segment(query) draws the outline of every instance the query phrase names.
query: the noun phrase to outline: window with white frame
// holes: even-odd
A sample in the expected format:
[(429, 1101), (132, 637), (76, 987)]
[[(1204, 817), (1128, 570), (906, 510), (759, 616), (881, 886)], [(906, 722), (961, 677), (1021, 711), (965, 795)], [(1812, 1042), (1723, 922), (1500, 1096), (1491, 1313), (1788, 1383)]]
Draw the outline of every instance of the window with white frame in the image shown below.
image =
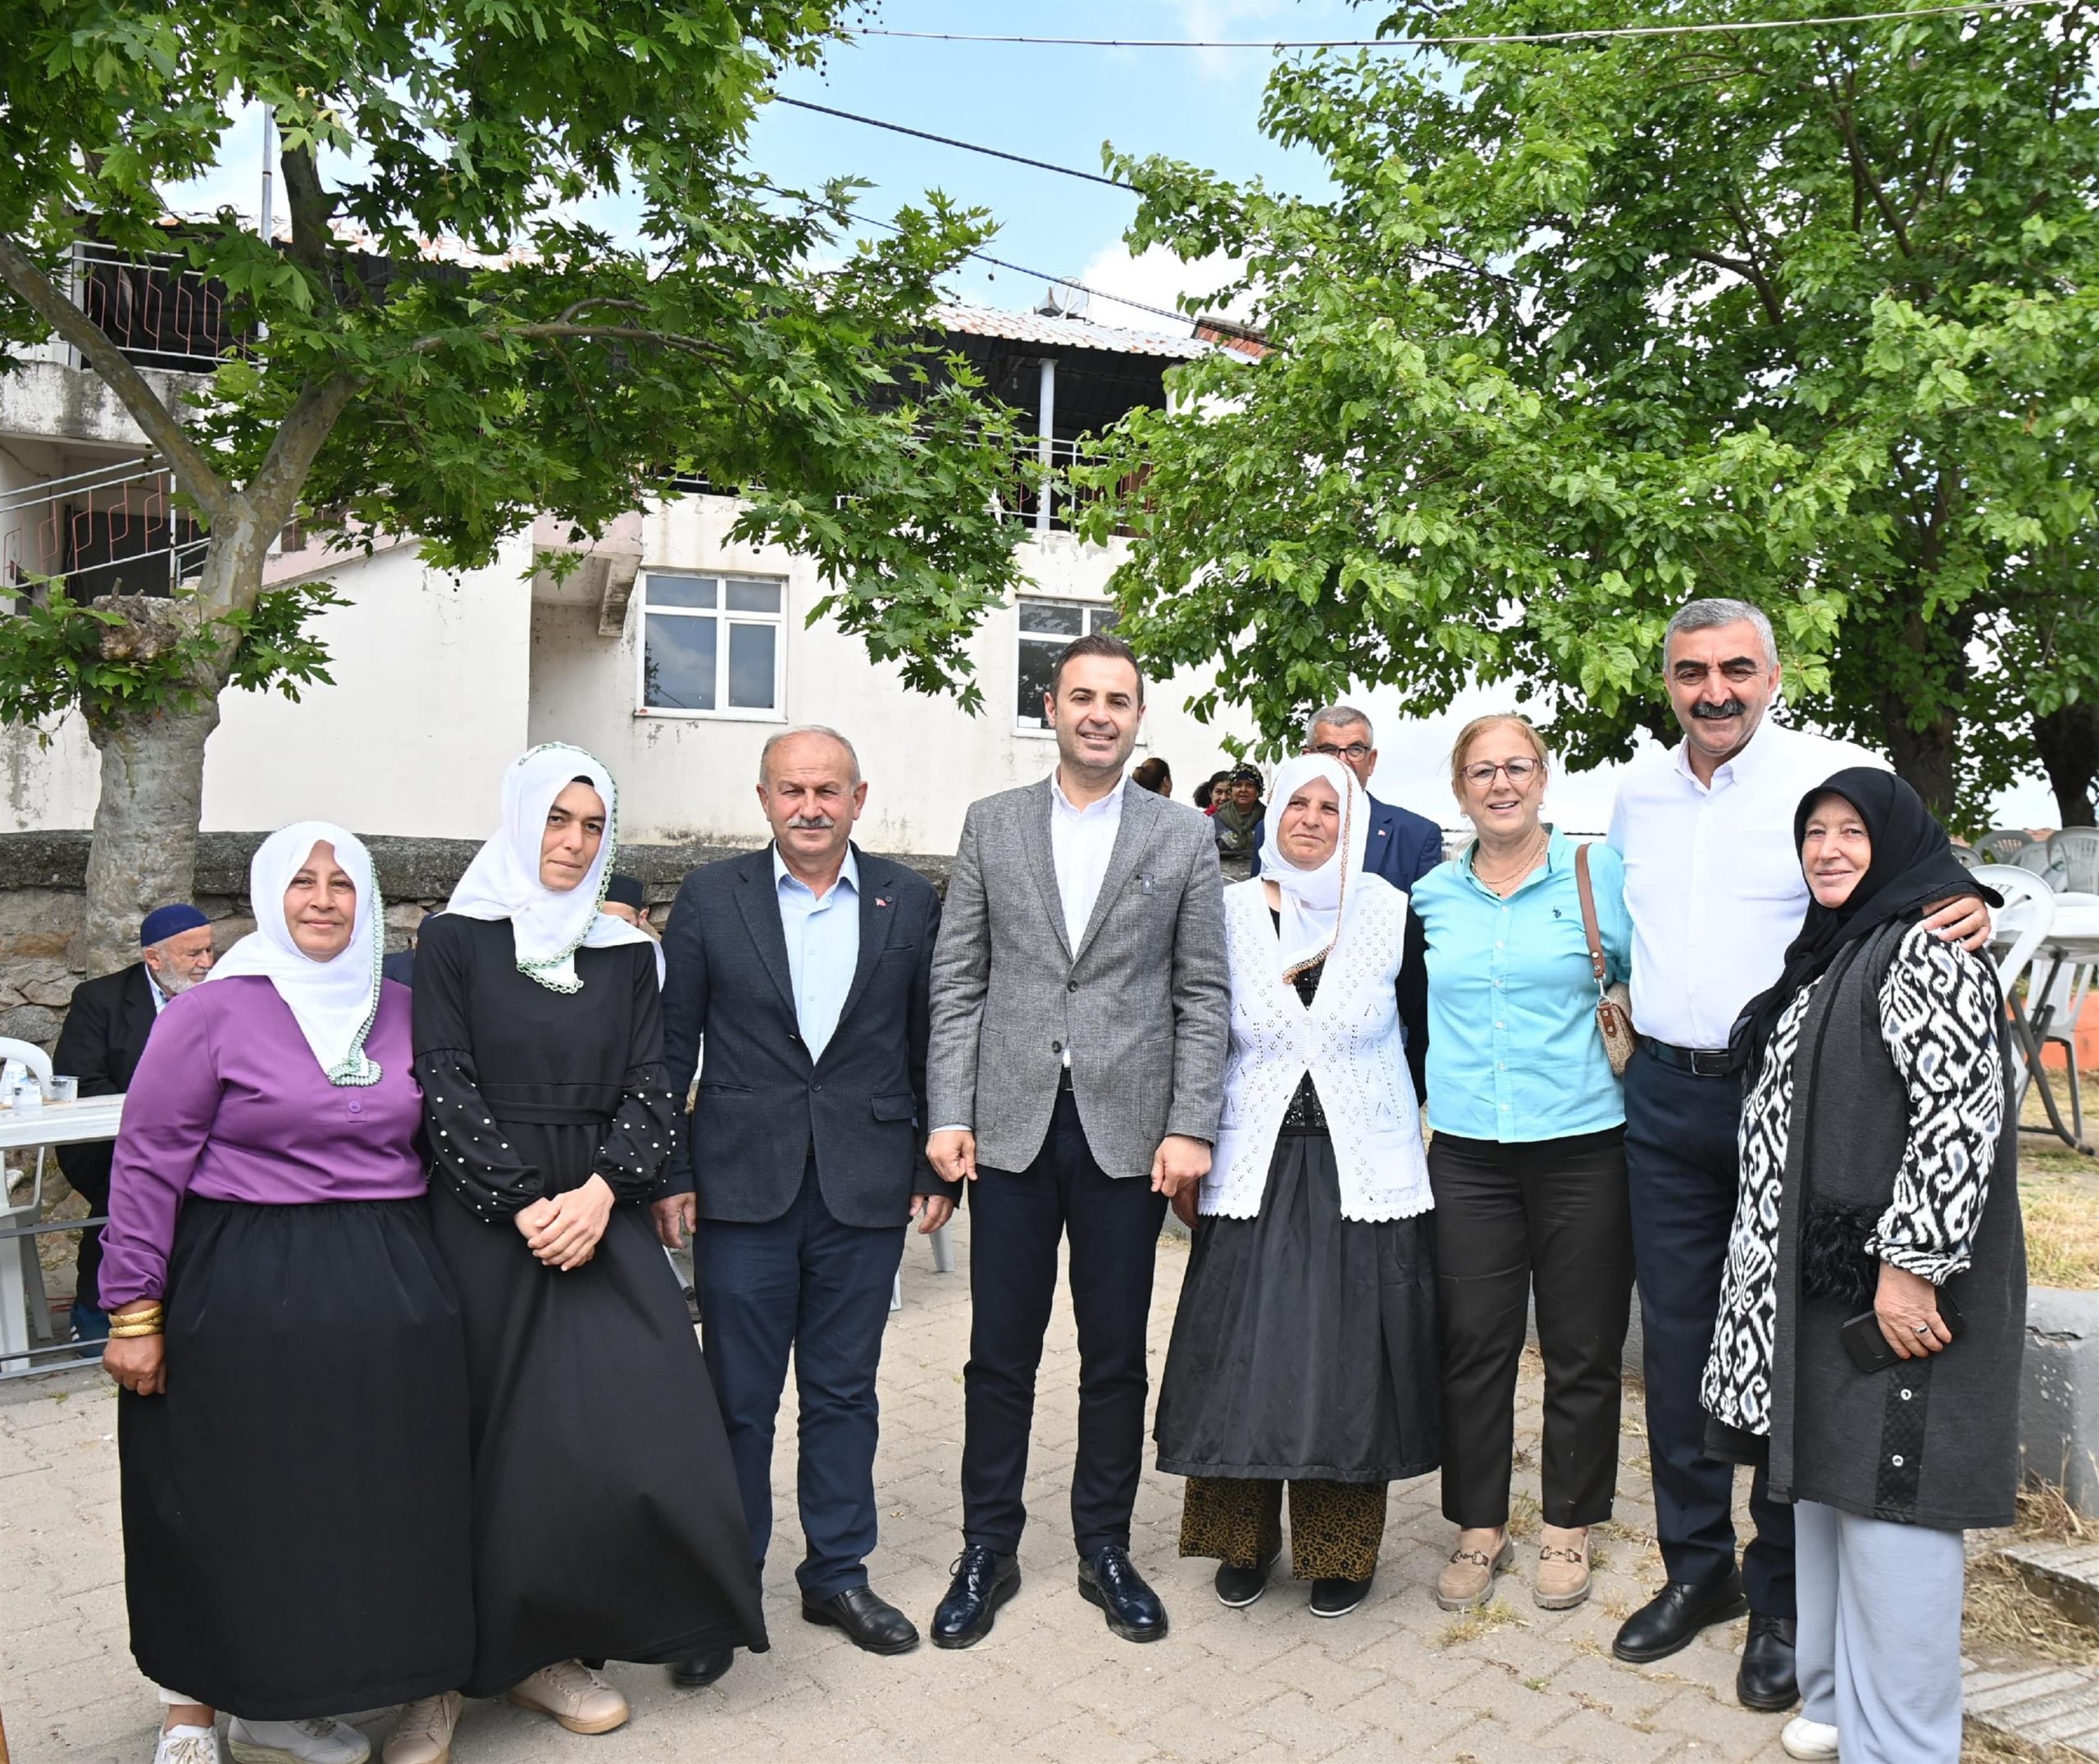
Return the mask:
[(643, 575), (638, 704), (640, 714), (779, 720), (784, 706), (784, 583), (779, 580), (650, 571)]
[(1077, 637), (1110, 630), (1117, 621), (1117, 608), (1109, 604), (1022, 598), (1018, 602), (1017, 729), (1040, 731), (1049, 726), (1042, 714), (1045, 696), (1050, 689), (1054, 662), (1063, 648)]

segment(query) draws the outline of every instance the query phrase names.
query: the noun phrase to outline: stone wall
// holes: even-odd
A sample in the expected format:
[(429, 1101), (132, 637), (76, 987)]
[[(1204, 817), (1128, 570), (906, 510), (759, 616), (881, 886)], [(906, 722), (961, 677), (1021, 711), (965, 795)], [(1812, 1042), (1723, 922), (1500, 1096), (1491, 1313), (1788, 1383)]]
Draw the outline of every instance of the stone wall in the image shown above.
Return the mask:
[[(84, 880), (91, 835), (83, 831), (0, 833), (0, 1035), (52, 1046), (74, 987), (88, 975), (72, 962), (71, 947), (83, 922)], [(388, 949), (401, 949), (425, 913), (443, 905), (478, 846), (474, 841), (376, 836), (367, 838), (387, 908)], [(250, 860), (264, 833), (207, 833), (198, 839), (196, 903), (212, 921), (221, 951), (253, 925), (245, 894)], [(735, 855), (740, 848), (717, 843), (623, 845), (618, 854), (619, 869), (641, 880), (659, 929), (684, 875), (696, 866)], [(944, 887), (951, 860), (947, 857), (893, 854)]]

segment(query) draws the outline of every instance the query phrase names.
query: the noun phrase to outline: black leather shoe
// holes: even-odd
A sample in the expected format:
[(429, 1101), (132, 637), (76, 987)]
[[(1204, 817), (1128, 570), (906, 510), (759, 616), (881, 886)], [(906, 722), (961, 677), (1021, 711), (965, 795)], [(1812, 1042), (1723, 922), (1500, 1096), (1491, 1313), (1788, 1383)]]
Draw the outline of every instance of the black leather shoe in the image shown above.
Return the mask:
[(1135, 1643), (1147, 1643), (1163, 1638), (1168, 1631), (1168, 1618), (1162, 1603), (1131, 1564), (1126, 1548), (1110, 1545), (1079, 1561), (1077, 1583), (1081, 1596), (1103, 1610), (1109, 1630), (1122, 1639)]
[(1257, 1602), (1266, 1591), (1272, 1567), (1280, 1554), (1280, 1548), (1263, 1553), (1251, 1567), (1241, 1567), (1222, 1562), (1216, 1571), (1214, 1584), (1216, 1595), (1220, 1603), (1229, 1608), (1245, 1608)]
[(952, 1649), (970, 1647), (990, 1633), (997, 1609), (1018, 1592), (1022, 1580), (1016, 1557), (1000, 1555), (986, 1545), (968, 1545), (953, 1566), (950, 1587), (937, 1608), (931, 1623), (931, 1639), (936, 1647)]
[(722, 1648), (716, 1651), (673, 1663), (670, 1668), (672, 1682), (679, 1687), (690, 1689), (703, 1688), (714, 1683), (723, 1676), (733, 1664), (734, 1648)]
[(917, 1647), (920, 1638), (915, 1625), (900, 1612), (863, 1585), (845, 1589), (823, 1600), (803, 1599), (802, 1615), (808, 1623), (840, 1628), (858, 1648), (876, 1655), (901, 1654)]
[(1669, 1582), (1661, 1592), (1624, 1622), (1613, 1643), (1613, 1653), (1619, 1659), (1632, 1663), (1651, 1663), (1674, 1654), (1689, 1644), (1704, 1628), (1741, 1616), (1747, 1607), (1738, 1571), (1731, 1567), (1719, 1578), (1704, 1583)]
[(1745, 1707), (1761, 1712), (1782, 1712), (1791, 1708), (1798, 1699), (1795, 1658), (1796, 1620), (1752, 1612), (1737, 1680), (1737, 1698)]
[(1315, 1579), (1309, 1603), (1310, 1615), (1322, 1618), (1337, 1618), (1351, 1613), (1363, 1603), (1371, 1587), (1372, 1580), (1352, 1580), (1339, 1577), (1323, 1577)]

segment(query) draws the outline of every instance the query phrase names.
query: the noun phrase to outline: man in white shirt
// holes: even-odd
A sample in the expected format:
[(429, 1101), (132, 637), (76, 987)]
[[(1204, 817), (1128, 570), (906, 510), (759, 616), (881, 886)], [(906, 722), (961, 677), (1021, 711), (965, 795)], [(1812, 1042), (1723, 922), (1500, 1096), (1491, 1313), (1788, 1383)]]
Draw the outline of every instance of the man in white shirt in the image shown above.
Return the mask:
[[(1749, 1503), (1758, 1530), (1737, 1569), (1732, 1521), (1733, 1465), (1705, 1457), (1700, 1378), (1711, 1339), (1738, 1186), (1737, 1130), (1743, 1081), (1727, 1054), (1731, 1028), (1745, 1004), (1777, 979), (1809, 899), (1792, 833), (1801, 797), (1840, 769), (1887, 763), (1860, 747), (1781, 725), (1767, 715), (1782, 682), (1774, 639), (1767, 616), (1746, 602), (1709, 598), (1688, 603), (1669, 621), (1664, 648), (1667, 687), (1685, 739), (1673, 749), (1641, 753), (1622, 780), (1609, 841), (1624, 857), (1626, 904), (1633, 925), (1632, 1015), (1643, 1045), (1625, 1075), (1626, 1157), (1644, 1342), (1646, 1419), (1659, 1537), (1669, 1584), (1620, 1628), (1614, 1651), (1628, 1662), (1651, 1662), (1679, 1651), (1706, 1625), (1751, 1613), (1737, 1690), (1746, 1707), (1780, 1712), (1795, 1702), (1792, 1513), (1767, 1497), (1764, 1471), (1755, 1473)], [(1987, 912), (1972, 899), (1943, 907), (1929, 921), (1950, 937), (1987, 936)]]
[(1200, 813), (1124, 783), (1143, 712), (1143, 678), (1127, 646), (1103, 633), (1078, 639), (1059, 656), (1044, 708), (1058, 739), (1059, 764), (1050, 780), (972, 804), (953, 869), (931, 977), (927, 1157), (943, 1179), (970, 1182), (972, 1323), (963, 1461), (963, 1549), (931, 1631), (936, 1646), (966, 1648), (988, 1633), (999, 1606), (1015, 1591), (1036, 1381), (1064, 1241), (1080, 1349), (1079, 1420), (1070, 1502), (1081, 1592), (1122, 1639), (1148, 1643), (1166, 1634), (1166, 1612), (1129, 1559), (1130, 1521), (1141, 1467), (1147, 1386), (1146, 1332), (1157, 1239), (1168, 1199), (1207, 1172), (1219, 1116), (1228, 1009), (1219, 870), (1209, 823)]

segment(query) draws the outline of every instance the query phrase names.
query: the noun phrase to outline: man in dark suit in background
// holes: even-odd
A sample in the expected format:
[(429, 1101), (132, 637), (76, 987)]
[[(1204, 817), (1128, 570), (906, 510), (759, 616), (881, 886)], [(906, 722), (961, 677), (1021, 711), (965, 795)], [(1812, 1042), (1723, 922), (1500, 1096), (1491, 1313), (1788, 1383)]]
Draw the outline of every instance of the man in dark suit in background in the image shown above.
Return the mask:
[[(162, 1005), (207, 976), (215, 960), (214, 939), (206, 916), (192, 904), (161, 906), (146, 916), (141, 925), (142, 960), (113, 973), (83, 982), (75, 989), (52, 1057), (55, 1072), (77, 1076), (81, 1097), (119, 1094), (127, 1089)], [(109, 1328), (98, 1293), (101, 1230), (83, 1230), (77, 1256), (75, 1296), (71, 1313), (75, 1339), (84, 1344), (105, 1340)], [(96, 1216), (107, 1212), (114, 1146), (107, 1141), (61, 1146), (56, 1152), (61, 1171)]]
[[(1443, 861), (1443, 835), (1437, 822), (1402, 807), (1378, 801), (1374, 796), (1364, 866), (1402, 891), (1410, 893), (1415, 882)], [(1372, 726), (1365, 713), (1352, 706), (1336, 703), (1318, 711), (1312, 719), (1302, 751), (1337, 759), (1354, 772), (1367, 793), (1378, 761)], [(1250, 874), (1260, 874), (1257, 848)]]
[[(924, 1159), (929, 975), (941, 907), (934, 888), (915, 871), (857, 850), (849, 837), (867, 794), (853, 747), (833, 730), (807, 727), (773, 736), (761, 757), (758, 799), (775, 838), (766, 849), (694, 870), (680, 888), (666, 933), (665, 1050), (674, 1085), (687, 1084), (705, 1048), (695, 1107), (672, 1156), (673, 1193), (654, 1204), (660, 1235), (673, 1248), (691, 1231), (706, 1357), (723, 1413), (756, 1558), (763, 1567), (772, 1528), (771, 1470), (776, 1418), (792, 1350), (800, 1403), (798, 1493), (807, 1554), (796, 1571), (805, 1619), (842, 1628), (858, 1647), (879, 1655), (908, 1652), (920, 1639), (913, 1624), (869, 1589), (865, 1563), (878, 1538), (872, 1469), (879, 1430), (876, 1383), (883, 1331), (909, 1219), (927, 1233), (947, 1222), (954, 1199)], [(726, 1650), (673, 1666), (679, 1684), (703, 1684), (727, 1670)]]

